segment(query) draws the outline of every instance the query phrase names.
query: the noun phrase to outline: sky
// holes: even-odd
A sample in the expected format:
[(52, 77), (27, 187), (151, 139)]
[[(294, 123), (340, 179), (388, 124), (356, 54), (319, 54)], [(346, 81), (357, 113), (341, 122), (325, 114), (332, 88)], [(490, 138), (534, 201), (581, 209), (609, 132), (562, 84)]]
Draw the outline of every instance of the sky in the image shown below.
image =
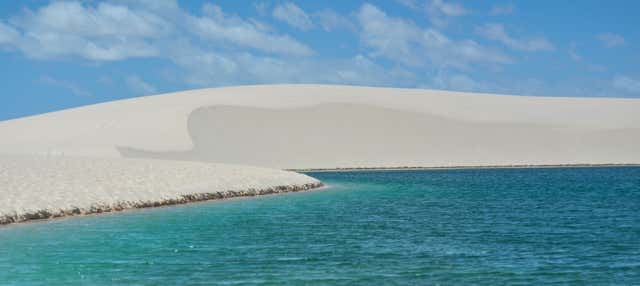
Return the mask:
[(0, 2), (0, 120), (9, 119), (101, 102), (191, 89), (237, 85), (285, 83), (314, 83), (433, 89), (520, 95), (585, 97), (640, 97), (640, 17), (640, 1), (608, 1), (592, 0), (570, 1), (543, 0), (531, 1), (394, 0), (376, 1), (249, 1), (103, 0), (69, 1), (25, 0)]

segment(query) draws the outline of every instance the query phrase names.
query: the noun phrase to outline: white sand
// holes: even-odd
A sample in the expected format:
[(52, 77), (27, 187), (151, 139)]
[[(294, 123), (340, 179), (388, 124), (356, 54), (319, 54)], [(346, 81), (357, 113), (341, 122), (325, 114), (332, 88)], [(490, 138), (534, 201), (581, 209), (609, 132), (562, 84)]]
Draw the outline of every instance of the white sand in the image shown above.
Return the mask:
[(0, 224), (55, 217), (113, 211), (134, 208), (176, 204), (202, 200), (306, 190), (320, 185), (319, 181), (308, 176), (292, 172), (261, 168), (232, 165), (189, 162), (177, 162), (158, 160), (78, 158), (64, 157), (53, 158), (24, 156), (0, 156)]
[(109, 157), (133, 157), (233, 163), (280, 168), (326, 168), (367, 167), (505, 165), (604, 164), (640, 164), (640, 103), (640, 99), (529, 97), (424, 90), (315, 85), (266, 85), (197, 90), (112, 102), (8, 121), (0, 122), (0, 153), (17, 154), (79, 155)]
[[(201, 200), (309, 189), (321, 185), (317, 180), (301, 174), (261, 168), (202, 163), (213, 162), (295, 169), (382, 167), (406, 167), (593, 164), (639, 164), (640, 157), (640, 99), (530, 97), (449, 92), (428, 90), (315, 85), (269, 85), (197, 90), (106, 103), (0, 122), (0, 154), (8, 154), (0, 157), (0, 223), (180, 203)], [(122, 157), (147, 158), (137, 160)]]

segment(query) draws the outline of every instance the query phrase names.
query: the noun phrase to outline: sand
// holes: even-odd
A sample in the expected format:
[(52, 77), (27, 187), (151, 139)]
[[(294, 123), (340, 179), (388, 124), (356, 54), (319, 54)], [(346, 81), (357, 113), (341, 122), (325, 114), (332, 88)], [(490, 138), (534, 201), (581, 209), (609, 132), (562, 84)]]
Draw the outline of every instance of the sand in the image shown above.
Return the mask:
[(304, 190), (321, 186), (319, 181), (298, 173), (242, 165), (287, 169), (325, 169), (478, 166), (534, 166), (551, 165), (640, 164), (640, 99), (535, 97), (466, 93), (429, 90), (317, 85), (264, 85), (195, 90), (110, 102), (0, 122), (0, 155), (0, 182), (0, 224), (47, 218), (115, 211), (126, 209), (167, 205), (203, 200)]
[(307, 190), (321, 186), (319, 181), (303, 174), (264, 168), (220, 164), (113, 158), (51, 157), (37, 156), (0, 156), (0, 225), (38, 219), (117, 211), (134, 208), (161, 206), (206, 200)]
[(640, 99), (536, 97), (465, 93), (430, 90), (317, 85), (264, 85), (195, 90), (105, 103), (8, 121), (0, 122), (0, 153), (60, 156), (120, 157), (198, 161), (239, 164), (288, 169), (315, 169), (338, 168), (480, 166), (515, 165), (612, 164), (640, 164)]

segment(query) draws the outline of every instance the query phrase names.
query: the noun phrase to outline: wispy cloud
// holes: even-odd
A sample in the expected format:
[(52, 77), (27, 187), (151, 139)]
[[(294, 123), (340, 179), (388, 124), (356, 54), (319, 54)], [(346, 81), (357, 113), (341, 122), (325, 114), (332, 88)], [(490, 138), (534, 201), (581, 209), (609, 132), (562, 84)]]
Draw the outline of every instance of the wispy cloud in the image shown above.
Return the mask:
[(395, 1), (402, 5), (411, 9), (418, 9), (420, 5), (418, 4), (417, 0), (397, 0)]
[[(529, 52), (555, 50), (554, 44), (542, 35), (530, 36), (526, 31), (514, 30), (497, 23), (478, 26), (469, 36), (467, 26), (446, 27), (456, 19), (475, 12), (458, 0), (397, 0), (400, 4), (415, 10), (393, 9), (386, 10), (369, 4), (360, 5), (352, 11), (342, 12), (328, 8), (314, 11), (304, 2), (293, 3), (288, 0), (272, 2), (255, 2), (256, 18), (231, 12), (218, 5), (204, 4), (199, 11), (181, 8), (176, 0), (112, 0), (90, 1), (51, 1), (0, 20), (0, 50), (7, 48), (12, 53), (21, 53), (30, 59), (41, 60), (62, 59), (98, 67), (107, 65), (101, 62), (123, 61), (135, 58), (152, 58), (171, 65), (165, 68), (173, 72), (173, 80), (182, 87), (196, 87), (264, 83), (329, 83), (424, 87), (474, 91), (496, 91), (535, 94), (545, 93), (552, 89), (533, 89), (548, 84), (539, 80), (523, 81), (518, 79), (490, 80), (476, 72), (511, 69), (513, 50)], [(336, 33), (335, 46), (345, 43), (356, 48), (324, 57), (325, 46), (314, 47), (305, 42), (305, 37), (291, 28), (306, 31), (305, 35), (343, 30), (350, 33)], [(124, 77), (124, 84), (136, 94), (151, 94), (159, 92), (162, 85), (140, 74)], [(637, 88), (637, 78), (609, 75), (602, 82), (608, 89), (628, 93)], [(65, 89), (80, 96), (89, 94), (73, 82), (43, 76), (38, 82)], [(572, 48), (556, 55), (571, 58), (590, 70), (591, 53)], [(626, 40), (617, 34), (603, 34), (597, 38), (609, 47), (624, 45)], [(491, 15), (513, 14), (514, 5), (507, 4), (491, 7)], [(460, 25), (468, 25), (467, 20), (474, 21), (476, 17), (467, 17)], [(420, 18), (410, 19), (426, 15), (427, 24)], [(99, 81), (107, 85), (107, 79)], [(488, 43), (485, 38), (495, 42)]]
[(576, 43), (572, 43), (568, 51), (570, 58), (576, 62), (580, 63), (583, 61), (583, 57), (580, 55), (578, 53), (576, 49), (577, 49), (577, 47)]
[(127, 6), (118, 4), (128, 0), (109, 2), (102, 2), (95, 5), (73, 1), (67, 2), (53, 2), (34, 11), (28, 9), (21, 15), (12, 18), (11, 26), (0, 24), (0, 41), (20, 50), (29, 57), (46, 59), (64, 57), (76, 57), (94, 61), (111, 61), (144, 57), (164, 57), (174, 42), (193, 37), (199, 37), (218, 46), (231, 45), (272, 53), (298, 55), (304, 56), (312, 54), (311, 48), (288, 36), (267, 31), (258, 21), (246, 20), (225, 14), (218, 6), (207, 4), (203, 7), (204, 16), (196, 16), (188, 14), (170, 1), (152, 1), (145, 6), (144, 1)]
[(258, 23), (225, 14), (220, 7), (210, 4), (206, 4), (204, 8), (208, 15), (202, 17), (188, 16), (188, 28), (194, 33), (205, 39), (216, 42), (225, 42), (239, 46), (246, 47), (266, 52), (280, 54), (303, 56), (311, 55), (314, 52), (308, 46), (297, 41), (289, 36), (277, 34), (267, 30)]
[(10, 44), (15, 42), (19, 37), (19, 35), (17, 31), (13, 28), (7, 25), (5, 25), (1, 20), (0, 22), (0, 45), (5, 44)]
[(601, 65), (595, 64), (590, 62), (583, 57), (578, 51), (578, 47), (577, 43), (573, 42), (572, 42), (568, 51), (567, 51), (569, 56), (572, 60), (578, 64), (583, 65), (588, 70), (594, 72), (601, 72), (606, 70), (607, 68)]
[(517, 38), (508, 34), (502, 24), (490, 23), (477, 27), (476, 32), (488, 39), (500, 42), (505, 45), (515, 50), (532, 52), (537, 51), (550, 51), (554, 50), (553, 44), (542, 36), (534, 37), (527, 37)]
[(263, 16), (267, 15), (269, 6), (270, 5), (266, 2), (254, 2), (253, 7), (254, 5), (254, 7), (258, 13), (258, 14)]
[(625, 44), (625, 38), (620, 35), (612, 33), (605, 33), (597, 35), (597, 39), (601, 41), (606, 47), (611, 48), (623, 45)]
[(38, 81), (39, 83), (57, 87), (64, 89), (70, 92), (74, 95), (79, 96), (90, 96), (91, 94), (74, 83), (70, 81), (57, 79), (50, 76), (41, 76)]
[(149, 95), (157, 93), (157, 89), (154, 86), (140, 78), (139, 76), (135, 75), (131, 75), (126, 78), (126, 83), (129, 88), (137, 95)]
[(431, 0), (428, 5), (428, 8), (434, 11), (442, 14), (448, 16), (461, 16), (470, 13), (470, 11), (460, 4), (456, 3), (449, 3), (442, 0)]
[(515, 10), (515, 6), (513, 4), (509, 3), (510, 4), (498, 5), (494, 5), (491, 9), (489, 13), (490, 15), (494, 16), (505, 15), (509, 15), (513, 14)]
[(281, 82), (296, 83), (331, 83), (375, 85), (373, 86), (388, 85), (394, 83), (400, 85), (410, 85), (414, 83), (412, 74), (400, 68), (388, 69), (376, 63), (365, 55), (357, 55), (353, 58), (334, 60), (324, 60), (312, 58), (302, 58), (298, 59), (290, 58), (261, 57), (245, 53), (222, 54), (209, 51), (195, 50), (185, 50), (181, 56), (178, 64), (190, 72), (185, 75), (188, 83), (194, 86), (202, 86), (240, 84), (273, 83)]
[(310, 30), (313, 26), (312, 20), (306, 12), (293, 3), (289, 2), (282, 4), (276, 6), (273, 11), (273, 16), (277, 19), (286, 23), (297, 29), (305, 31)]
[(353, 23), (346, 17), (332, 10), (328, 9), (324, 9), (320, 11), (313, 14), (313, 17), (325, 31), (330, 31), (343, 28), (347, 30), (354, 31), (357, 29), (354, 23)]
[(457, 17), (465, 15), (470, 13), (471, 11), (466, 8), (462, 5), (458, 3), (451, 2), (447, 2), (444, 0), (430, 0), (426, 5), (426, 9), (428, 14), (429, 20), (435, 25), (439, 26), (443, 26), (447, 24), (447, 17)]
[(481, 83), (467, 75), (458, 73), (450, 74), (444, 72), (440, 72), (433, 77), (431, 88), (448, 90), (465, 91), (479, 91), (484, 90), (488, 87), (485, 84)]
[(422, 11), (426, 12), (427, 18), (434, 25), (441, 27), (445, 26), (449, 23), (449, 18), (463, 16), (471, 13), (471, 10), (468, 9), (461, 4), (454, 2), (450, 2), (447, 0), (396, 0), (397, 3), (410, 9), (416, 11)]
[(625, 92), (637, 94), (640, 94), (640, 80), (632, 78), (631, 77), (622, 75), (618, 75), (613, 78), (612, 82), (612, 86), (617, 89)]
[(12, 44), (30, 57), (39, 58), (53, 58), (63, 56), (79, 57), (91, 60), (100, 60), (104, 61), (117, 60), (133, 57), (148, 57), (157, 55), (159, 50), (150, 42), (167, 34), (171, 28), (170, 24), (154, 14), (144, 11), (134, 11), (125, 6), (120, 6), (107, 3), (101, 3), (96, 6), (86, 6), (78, 2), (54, 2), (35, 11), (27, 10), (21, 16), (13, 18), (12, 23), (14, 27), (21, 35), (13, 39)]
[(398, 62), (408, 66), (418, 66), (435, 65), (441, 67), (448, 67), (465, 68), (471, 63), (484, 63), (501, 64), (510, 63), (511, 59), (506, 55), (498, 51), (490, 49), (470, 40), (453, 41), (437, 30), (432, 28), (423, 28), (413, 23), (400, 18), (391, 17), (373, 5), (365, 4), (356, 15), (361, 26), (361, 42), (367, 47), (372, 49), (371, 55), (384, 57)]

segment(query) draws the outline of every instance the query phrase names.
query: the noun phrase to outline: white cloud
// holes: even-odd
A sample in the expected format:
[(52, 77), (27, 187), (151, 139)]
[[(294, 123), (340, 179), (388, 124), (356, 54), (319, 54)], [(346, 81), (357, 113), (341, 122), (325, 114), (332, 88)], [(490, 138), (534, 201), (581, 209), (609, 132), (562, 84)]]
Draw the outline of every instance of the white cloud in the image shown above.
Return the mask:
[(98, 83), (106, 85), (109, 85), (113, 84), (113, 78), (111, 76), (105, 75), (101, 75), (97, 80)]
[(204, 39), (216, 42), (225, 42), (266, 52), (287, 55), (308, 56), (314, 52), (307, 46), (286, 35), (281, 35), (269, 32), (260, 25), (256, 24), (252, 21), (248, 21), (237, 17), (229, 16), (223, 13), (219, 6), (209, 5), (204, 6), (209, 15), (204, 17), (189, 17), (188, 21), (189, 29)]
[(138, 9), (143, 9), (147, 11), (152, 12), (159, 15), (167, 15), (174, 14), (181, 10), (178, 4), (178, 0), (108, 0), (113, 4), (125, 6)]
[(9, 44), (13, 43), (19, 38), (19, 34), (18, 33), (15, 29), (7, 25), (6, 25), (0, 21), (0, 45), (5, 44)]
[(309, 30), (313, 27), (313, 24), (310, 17), (308, 16), (306, 12), (293, 3), (290, 2), (282, 4), (276, 6), (273, 11), (273, 16), (277, 19), (286, 23), (296, 28), (304, 31)]
[(439, 26), (443, 26), (447, 24), (447, 17), (456, 17), (465, 15), (470, 13), (470, 11), (460, 4), (454, 3), (445, 2), (445, 0), (431, 0), (426, 4), (426, 8), (429, 19), (433, 24)]
[(612, 86), (617, 89), (625, 92), (632, 93), (636, 93), (640, 94), (640, 80), (629, 77), (627, 76), (619, 75), (614, 77), (612, 81)]
[(410, 72), (400, 67), (386, 68), (378, 64), (366, 56), (358, 54), (350, 59), (339, 61), (334, 61), (328, 66), (325, 72), (328, 83), (343, 83), (376, 86), (386, 86), (391, 85), (408, 86), (415, 85), (416, 80), (416, 76)]
[(91, 60), (118, 60), (131, 57), (148, 57), (157, 55), (158, 51), (153, 45), (151, 41), (167, 35), (171, 29), (171, 25), (156, 15), (143, 11), (133, 11), (124, 6), (119, 6), (106, 3), (101, 3), (94, 7), (82, 5), (78, 2), (53, 2), (35, 11), (28, 10), (22, 15), (13, 19), (12, 23), (16, 30), (20, 31), (21, 35), (13, 41), (13, 45), (20, 49), (28, 56), (38, 58), (53, 58), (63, 56), (75, 56)]
[(146, 82), (138, 76), (136, 75), (131, 75), (126, 78), (126, 82), (128, 87), (137, 95), (149, 95), (157, 93), (157, 89), (152, 85)]
[(418, 9), (419, 7), (419, 6), (416, 0), (395, 0), (402, 5), (412, 9)]
[(610, 33), (605, 33), (597, 36), (597, 39), (601, 41), (606, 47), (611, 48), (623, 45), (625, 44), (625, 39), (621, 35)]
[(372, 49), (372, 55), (384, 57), (409, 66), (422, 67), (430, 65), (435, 65), (439, 67), (449, 67), (466, 68), (469, 63), (495, 63), (499, 64), (510, 63), (511, 59), (500, 52), (486, 48), (471, 40), (457, 41), (451, 40), (437, 30), (430, 28), (421, 28), (414, 23), (398, 18), (390, 17), (374, 6), (365, 3), (356, 15), (362, 28), (360, 37), (363, 44)]
[(432, 82), (430, 88), (449, 90), (464, 91), (481, 91), (486, 88), (484, 84), (480, 83), (477, 81), (466, 75), (456, 73), (451, 75), (445, 72), (440, 71), (433, 77)]
[(511, 48), (516, 50), (532, 52), (535, 51), (550, 51), (554, 50), (553, 44), (543, 37), (516, 38), (509, 35), (501, 24), (491, 23), (476, 28), (477, 33), (491, 40), (497, 41)]
[(313, 14), (313, 16), (322, 28), (327, 32), (341, 28), (349, 30), (354, 31), (356, 30), (356, 26), (348, 19), (332, 10), (328, 9), (325, 9)]
[(446, 2), (449, 0), (395, 0), (400, 4), (410, 9), (417, 11), (425, 11), (429, 21), (436, 26), (441, 27), (448, 25), (449, 18), (463, 16), (471, 13), (471, 11), (459, 3), (451, 2)]
[(76, 57), (94, 61), (109, 61), (145, 57), (167, 57), (166, 51), (177, 40), (198, 37), (205, 39), (216, 48), (232, 45), (270, 53), (306, 56), (312, 54), (312, 50), (305, 45), (286, 35), (280, 35), (268, 30), (265, 25), (251, 19), (247, 20), (225, 14), (219, 7), (208, 4), (203, 7), (203, 12), (207, 15), (200, 17), (190, 15), (178, 7), (174, 0), (151, 1), (114, 0), (110, 2), (102, 2), (95, 5), (75, 1), (65, 2), (53, 2), (34, 11), (28, 10), (21, 14), (12, 18), (10, 25), (0, 24), (0, 43), (5, 43), (21, 51), (29, 57), (45, 59), (65, 57)]
[(436, 10), (441, 13), (447, 16), (461, 16), (469, 13), (469, 11), (461, 5), (457, 3), (446, 3), (445, 1), (441, 0), (432, 0), (429, 5), (430, 8)]
[(264, 16), (267, 14), (269, 6), (269, 3), (265, 2), (255, 2), (253, 5), (259, 15)]
[(453, 90), (466, 91), (471, 91), (478, 90), (481, 86), (478, 82), (469, 77), (465, 75), (459, 74), (450, 77), (449, 80), (449, 88)]
[(577, 43), (573, 42), (572, 42), (568, 51), (569, 56), (572, 60), (578, 64), (583, 65), (588, 70), (594, 72), (601, 72), (606, 70), (606, 67), (596, 64), (592, 63), (585, 59), (582, 55), (578, 53), (577, 48), (578, 47)]
[(90, 96), (91, 94), (74, 83), (70, 81), (62, 80), (57, 79), (50, 76), (41, 76), (39, 80), (40, 83), (61, 88), (67, 90), (73, 94), (73, 95), (80, 96)]
[[(175, 79), (194, 87), (263, 83), (300, 82), (413, 86), (416, 81), (414, 74), (399, 66), (386, 67), (377, 63), (367, 55), (360, 54), (349, 58), (337, 59), (322, 59), (310, 57), (314, 53), (312, 49), (289, 36), (277, 32), (273, 27), (255, 20), (225, 13), (220, 7), (209, 4), (202, 5), (202, 15), (191, 14), (179, 7), (174, 0), (158, 1), (111, 0), (104, 2), (54, 2), (36, 9), (12, 16), (12, 22), (0, 25), (0, 39), (10, 47), (22, 52), (27, 56), (42, 59), (77, 58), (93, 61), (112, 61), (138, 57), (150, 57), (167, 60), (177, 65)], [(310, 15), (321, 23), (324, 30), (343, 29), (358, 30), (357, 26), (341, 15), (329, 10), (324, 10)], [(158, 89), (137, 75), (125, 77), (125, 84), (137, 94), (155, 94)], [(67, 89), (76, 94), (88, 94), (72, 83), (44, 76), (39, 82)]]
[(508, 15), (513, 14), (515, 10), (515, 6), (512, 4), (507, 4), (503, 5), (495, 5), (491, 8), (490, 13), (490, 15), (494, 16), (503, 15)]
[[(248, 83), (252, 80), (265, 82), (309, 77), (314, 74), (312, 69), (301, 70), (297, 68), (301, 57), (313, 55), (311, 48), (286, 35), (280, 34), (267, 25), (256, 20), (227, 14), (218, 6), (206, 4), (202, 8), (202, 15), (190, 14), (179, 7), (174, 0), (156, 1), (113, 0), (95, 5), (90, 2), (53, 2), (33, 11), (27, 11), (12, 18), (11, 24), (0, 24), (0, 40), (8, 46), (21, 51), (27, 56), (40, 59), (52, 59), (72, 57), (96, 61), (108, 61), (139, 57), (150, 57), (169, 60), (183, 70), (185, 83), (195, 86)], [(136, 75), (125, 78), (126, 84), (138, 94), (151, 94), (157, 92), (156, 88)], [(78, 94), (84, 93), (67, 82), (44, 78), (40, 82), (67, 88)], [(254, 52), (267, 53), (256, 57)], [(274, 68), (268, 72), (267, 67)]]
[(568, 52), (570, 58), (576, 62), (580, 63), (583, 62), (583, 57), (576, 52), (576, 50), (575, 45), (572, 45)]
[(78, 2), (52, 2), (51, 4), (42, 8), (35, 12), (30, 11), (20, 20), (16, 20), (19, 26), (27, 29), (32, 33), (68, 33), (80, 36), (96, 37), (101, 36), (115, 36), (126, 37), (135, 36), (155, 38), (167, 33), (171, 25), (154, 14), (139, 10), (133, 11), (125, 6), (114, 5), (105, 2), (99, 3), (96, 7), (84, 6)]
[(387, 69), (377, 64), (365, 56), (359, 55), (349, 59), (339, 60), (323, 60), (312, 58), (303, 58), (299, 59), (291, 58), (261, 57), (246, 53), (219, 53), (184, 47), (177, 57), (177, 64), (186, 70), (185, 81), (191, 85), (198, 87), (243, 84), (272, 83), (326, 83), (380, 85), (411, 85), (415, 83), (413, 75), (400, 68)]
[[(357, 32), (362, 48), (352, 56), (336, 59), (315, 57), (312, 48), (266, 23), (250, 18), (231, 14), (216, 5), (204, 4), (200, 13), (192, 13), (179, 7), (175, 0), (106, 0), (102, 2), (54, 2), (37, 9), (12, 16), (9, 23), (0, 23), (0, 42), (31, 57), (52, 59), (72, 57), (94, 61), (120, 60), (138, 57), (153, 57), (173, 64), (173, 80), (194, 87), (265, 83), (330, 83), (411, 87), (422, 85), (429, 87), (474, 91), (499, 90), (498, 86), (475, 79), (469, 71), (480, 67), (492, 69), (512, 62), (511, 58), (499, 50), (490, 48), (471, 40), (450, 38), (438, 28), (419, 25), (409, 20), (391, 16), (374, 6), (366, 4), (352, 14), (346, 15), (327, 10), (305, 13), (312, 24), (327, 31), (342, 29)], [(440, 1), (420, 1), (421, 9), (427, 9), (425, 2), (436, 6), (435, 14), (442, 19), (464, 15), (471, 12), (461, 5)], [(139, 76), (133, 75), (125, 78), (125, 84), (137, 94), (151, 94), (159, 92), (157, 88)], [(87, 93), (72, 83), (48, 78), (39, 82), (67, 89), (77, 94)], [(508, 39), (518, 42), (526, 42), (506, 35)], [(347, 16), (355, 16), (353, 21)]]

